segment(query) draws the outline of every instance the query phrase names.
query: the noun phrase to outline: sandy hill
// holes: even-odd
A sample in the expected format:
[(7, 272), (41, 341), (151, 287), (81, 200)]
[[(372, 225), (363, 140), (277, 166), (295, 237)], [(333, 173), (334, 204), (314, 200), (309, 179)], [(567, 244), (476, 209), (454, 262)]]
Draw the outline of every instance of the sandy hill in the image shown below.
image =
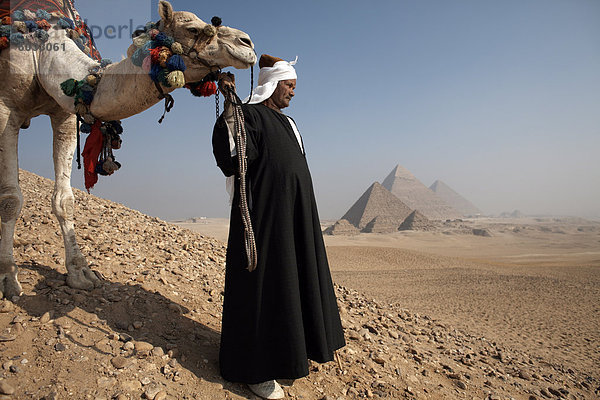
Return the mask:
[[(223, 243), (116, 204), (76, 190), (76, 228), (83, 252), (95, 269), (105, 277), (104, 285), (90, 292), (72, 289), (65, 285), (62, 240), (50, 211), (51, 181), (21, 170), (21, 182), (25, 203), (17, 228), (15, 255), (25, 293), (19, 299), (0, 300), (0, 400), (25, 399), (251, 399), (255, 398), (244, 385), (223, 381), (218, 374), (218, 353), (225, 247)], [(285, 391), (288, 399), (319, 400), (376, 398), (389, 399), (491, 399), (592, 398), (599, 381), (552, 360), (540, 359), (476, 335), (466, 333), (426, 316), (413, 313), (397, 304), (389, 304), (366, 297), (356, 290), (335, 286), (348, 345), (340, 352), (340, 364), (313, 365), (310, 376), (297, 381)]]
[(454, 219), (460, 217), (461, 213), (449, 206), (431, 190), (422, 183), (409, 171), (400, 165), (397, 165), (384, 180), (381, 184), (410, 208), (418, 210), (429, 219), (436, 220)]
[(374, 182), (348, 210), (341, 219), (346, 220), (356, 227), (361, 230), (368, 227), (368, 232), (372, 232), (374, 227), (377, 226), (376, 230), (381, 230), (383, 224), (383, 229), (389, 232), (397, 230), (398, 227), (411, 212), (412, 210), (380, 184), (379, 182)]
[(477, 215), (482, 213), (475, 205), (451, 188), (441, 180), (436, 180), (429, 188), (446, 203), (461, 213), (466, 216), (471, 215)]

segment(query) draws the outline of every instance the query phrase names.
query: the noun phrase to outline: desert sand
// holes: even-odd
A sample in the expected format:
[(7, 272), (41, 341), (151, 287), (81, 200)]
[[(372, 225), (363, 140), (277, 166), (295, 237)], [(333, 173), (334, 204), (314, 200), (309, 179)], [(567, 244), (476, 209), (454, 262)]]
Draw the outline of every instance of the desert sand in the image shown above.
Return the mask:
[[(488, 400), (597, 399), (600, 394), (597, 323), (599, 319), (598, 251), (599, 225), (574, 219), (526, 220), (480, 220), (446, 223), (433, 232), (402, 232), (386, 235), (369, 234), (350, 237), (326, 237), (336, 292), (347, 344), (339, 353), (339, 363), (311, 364), (310, 374), (284, 389), (288, 400), (399, 399), (484, 399)], [(76, 190), (75, 225), (82, 251), (93, 269), (103, 276), (103, 285), (90, 291), (72, 289), (65, 284), (64, 251), (58, 227), (49, 207), (53, 182), (21, 170), (20, 181), (26, 203), (17, 224), (14, 253), (24, 294), (10, 299), (0, 297), (0, 400), (31, 399), (159, 400), (256, 399), (244, 384), (224, 381), (219, 375), (218, 353), (223, 294), (227, 221), (200, 219), (184, 228)], [(473, 227), (488, 229), (492, 237), (477, 237), (472, 234)]]
[[(426, 232), (409, 231), (386, 234), (363, 233), (355, 236), (324, 235), (334, 282), (356, 289), (379, 301), (394, 303), (413, 312), (423, 314), (465, 331), (571, 368), (578, 368), (599, 379), (600, 351), (600, 223), (570, 217), (478, 218), (443, 224), (438, 230)], [(226, 240), (228, 225), (227, 219), (208, 219), (202, 223), (181, 225), (204, 234)], [(472, 228), (487, 229), (493, 236), (484, 237), (473, 235)], [(323, 228), (335, 221), (323, 221)]]

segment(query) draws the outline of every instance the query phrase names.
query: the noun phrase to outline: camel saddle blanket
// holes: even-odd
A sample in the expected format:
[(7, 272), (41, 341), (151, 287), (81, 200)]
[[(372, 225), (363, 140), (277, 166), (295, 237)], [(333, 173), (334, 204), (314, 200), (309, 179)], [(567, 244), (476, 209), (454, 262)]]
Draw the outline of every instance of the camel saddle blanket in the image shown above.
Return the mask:
[(80, 34), (84, 35), (90, 50), (90, 56), (97, 61), (101, 61), (101, 56), (95, 45), (90, 31), (88, 27), (74, 7), (72, 0), (0, 0), (0, 19), (6, 16), (10, 16), (14, 11), (27, 9), (35, 12), (41, 9), (51, 13), (58, 13), (70, 19), (74, 22), (75, 26), (79, 28)]

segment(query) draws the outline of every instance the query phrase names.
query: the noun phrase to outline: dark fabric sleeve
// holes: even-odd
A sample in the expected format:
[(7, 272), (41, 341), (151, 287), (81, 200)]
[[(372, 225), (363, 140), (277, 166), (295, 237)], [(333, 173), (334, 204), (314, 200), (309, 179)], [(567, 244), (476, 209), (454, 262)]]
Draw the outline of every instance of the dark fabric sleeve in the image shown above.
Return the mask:
[[(228, 128), (222, 114), (215, 124), (213, 131), (212, 143), (213, 147), (213, 153), (218, 167), (221, 169), (225, 176), (237, 175), (238, 165), (237, 156), (231, 157)], [(243, 109), (247, 139), (246, 153), (249, 165), (258, 158), (259, 154), (257, 144), (257, 138), (258, 132), (256, 128), (256, 119), (254, 113), (245, 106)]]
[(231, 157), (228, 129), (222, 114), (217, 120), (214, 127), (212, 139), (213, 153), (218, 167), (221, 169), (225, 176), (230, 176), (235, 174), (237, 170), (237, 160), (235, 157)]

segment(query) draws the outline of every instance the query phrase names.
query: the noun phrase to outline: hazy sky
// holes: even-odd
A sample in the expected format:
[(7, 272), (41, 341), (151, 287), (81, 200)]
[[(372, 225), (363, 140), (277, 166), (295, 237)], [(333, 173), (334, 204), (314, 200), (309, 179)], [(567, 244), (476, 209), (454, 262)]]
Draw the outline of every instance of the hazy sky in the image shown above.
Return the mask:
[[(381, 182), (397, 163), (403, 165), (427, 186), (439, 178), (488, 214), (518, 209), (525, 213), (600, 216), (600, 0), (489, 0), (297, 1), (172, 1), (175, 10), (190, 10), (206, 21), (218, 14), (226, 25), (244, 30), (252, 37), (258, 54), (266, 53), (290, 60), (299, 55), (296, 95), (286, 113), (294, 117), (303, 136), (321, 218), (339, 218), (375, 180)], [(123, 147), (114, 154), (124, 167), (111, 177), (101, 177), (92, 193), (164, 219), (204, 216), (223, 217), (229, 214), (223, 177), (212, 156), (211, 137), (215, 117), (214, 98), (195, 98), (184, 88), (174, 92), (175, 106), (161, 126), (156, 122), (162, 113), (163, 103), (124, 121)], [(143, 23), (157, 18), (156, 1), (77, 0), (76, 7), (89, 23), (105, 30), (97, 42), (104, 57), (120, 60), (131, 41), (126, 30), (121, 40), (105, 38), (107, 27)], [(49, 119), (45, 116), (34, 119), (31, 128), (20, 133), (20, 167), (53, 179)], [(241, 98), (249, 93), (250, 71), (234, 71)], [(73, 169), (73, 186), (83, 188), (83, 172)]]

